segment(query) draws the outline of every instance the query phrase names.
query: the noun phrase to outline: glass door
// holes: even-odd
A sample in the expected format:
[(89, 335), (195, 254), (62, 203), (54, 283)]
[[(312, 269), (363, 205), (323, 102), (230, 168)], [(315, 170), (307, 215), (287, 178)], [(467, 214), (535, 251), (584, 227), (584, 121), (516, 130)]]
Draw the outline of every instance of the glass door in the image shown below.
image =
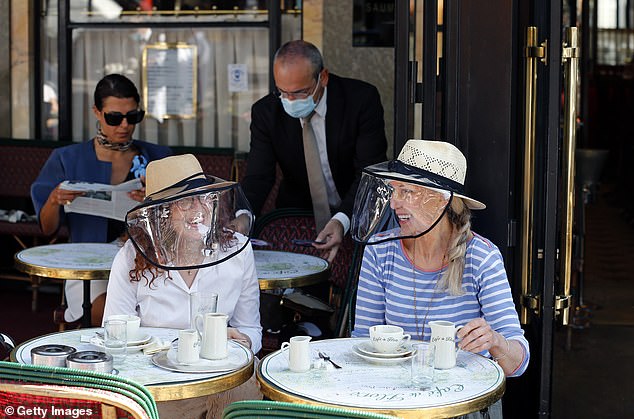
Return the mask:
[(575, 118), (576, 88), (576, 62), (569, 59), (579, 56), (569, 30), (563, 30), (561, 3), (543, 0), (467, 2), (457, 0), (411, 1), (409, 6), (397, 6), (395, 106), (395, 155), (408, 138), (436, 139), (454, 143), (466, 155), (468, 162), (466, 190), (488, 205), (473, 221), (473, 229), (495, 243), (502, 252), (517, 309), (532, 350), (529, 370), (521, 377), (508, 379), (504, 401), (505, 417), (522, 417), (549, 416), (551, 409), (552, 359), (553, 329), (555, 324), (567, 322), (570, 299), (571, 217), (573, 208), (570, 198), (574, 161), (569, 158), (574, 150)]
[[(91, 109), (94, 86), (107, 73), (120, 73), (129, 77), (143, 94), (150, 94), (146, 77), (149, 63), (142, 60), (149, 48), (174, 48), (187, 47), (194, 51), (195, 71), (192, 81), (195, 93), (193, 112), (149, 115), (136, 131), (135, 138), (172, 146), (225, 147), (248, 152), (249, 140), (250, 106), (270, 91), (270, 57), (281, 42), (301, 37), (301, 1), (268, 2), (263, 0), (221, 1), (147, 0), (136, 2), (69, 0), (45, 2), (41, 14), (42, 83), (44, 87), (42, 105), (43, 118), (42, 135), (49, 139), (83, 141), (95, 135), (95, 124)], [(240, 83), (231, 82), (237, 73), (241, 76)]]

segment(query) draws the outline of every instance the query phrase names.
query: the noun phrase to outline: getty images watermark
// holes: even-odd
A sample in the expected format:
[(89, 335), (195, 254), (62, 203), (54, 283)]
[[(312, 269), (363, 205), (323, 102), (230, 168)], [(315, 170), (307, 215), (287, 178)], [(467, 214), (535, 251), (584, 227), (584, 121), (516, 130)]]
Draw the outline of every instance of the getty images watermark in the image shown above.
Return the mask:
[(18, 405), (16, 406), (8, 405), (4, 407), (4, 414), (8, 417), (19, 417), (23, 416), (32, 417), (51, 418), (60, 417), (83, 418), (93, 416), (93, 409), (85, 408), (66, 408), (53, 405), (45, 407), (39, 406), (30, 406)]

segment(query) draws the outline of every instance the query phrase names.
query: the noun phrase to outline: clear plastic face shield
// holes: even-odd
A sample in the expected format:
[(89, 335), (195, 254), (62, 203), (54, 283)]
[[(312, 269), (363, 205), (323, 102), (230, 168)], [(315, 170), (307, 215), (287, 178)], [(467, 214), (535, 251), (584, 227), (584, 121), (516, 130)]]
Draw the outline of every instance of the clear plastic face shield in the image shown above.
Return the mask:
[(125, 221), (129, 236), (137, 250), (153, 265), (161, 269), (168, 270), (196, 269), (221, 263), (242, 251), (247, 246), (253, 221), (252, 211), (239, 185), (234, 182), (221, 181), (173, 195), (173, 189), (154, 194), (143, 203), (128, 212)]
[(351, 233), (354, 240), (369, 245), (381, 243), (386, 241), (420, 237), (433, 229), (442, 218), (450, 205), (453, 195), (451, 191), (442, 189), (440, 184), (433, 179), (417, 178), (403, 178), (388, 170), (371, 170), (377, 166), (388, 164), (383, 163), (364, 170), (356, 196), (351, 226)]

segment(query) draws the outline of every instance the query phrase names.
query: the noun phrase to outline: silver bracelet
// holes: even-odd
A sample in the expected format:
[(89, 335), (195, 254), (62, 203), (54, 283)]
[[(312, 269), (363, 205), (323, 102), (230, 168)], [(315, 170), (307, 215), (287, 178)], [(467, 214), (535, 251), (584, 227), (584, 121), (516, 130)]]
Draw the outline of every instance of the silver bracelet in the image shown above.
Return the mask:
[(506, 357), (510, 351), (510, 345), (509, 340), (505, 338), (505, 339), (507, 346), (507, 350), (502, 356), (498, 357), (492, 357), (493, 361), (497, 362), (502, 359)]

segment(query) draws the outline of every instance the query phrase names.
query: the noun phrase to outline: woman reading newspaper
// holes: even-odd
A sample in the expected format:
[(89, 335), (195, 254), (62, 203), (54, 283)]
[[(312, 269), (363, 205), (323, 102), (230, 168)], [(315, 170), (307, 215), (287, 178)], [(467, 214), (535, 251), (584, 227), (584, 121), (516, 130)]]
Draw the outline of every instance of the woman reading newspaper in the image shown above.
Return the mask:
[[(145, 112), (140, 109), (140, 96), (134, 83), (124, 76), (117, 74), (109, 74), (99, 81), (95, 89), (92, 111), (97, 120), (97, 133), (94, 137), (82, 143), (59, 148), (54, 150), (31, 188), (31, 195), (42, 232), (47, 235), (54, 235), (62, 224), (68, 225), (71, 242), (110, 242), (118, 240), (125, 230), (124, 222), (101, 216), (70, 212), (63, 209), (86, 192), (74, 190), (66, 184), (64, 188), (59, 186), (66, 181), (77, 182), (88, 182), (117, 185), (143, 176), (145, 167), (149, 161), (162, 158), (171, 154), (171, 150), (167, 147), (131, 139), (136, 125), (143, 120)], [(67, 307), (63, 317), (66, 322), (78, 322), (82, 315), (82, 281), (67, 281), (65, 287)], [(91, 285), (91, 321), (94, 326), (101, 326), (107, 284), (106, 280), (92, 280)], [(129, 198), (141, 202), (146, 192), (142, 188), (128, 192)]]

